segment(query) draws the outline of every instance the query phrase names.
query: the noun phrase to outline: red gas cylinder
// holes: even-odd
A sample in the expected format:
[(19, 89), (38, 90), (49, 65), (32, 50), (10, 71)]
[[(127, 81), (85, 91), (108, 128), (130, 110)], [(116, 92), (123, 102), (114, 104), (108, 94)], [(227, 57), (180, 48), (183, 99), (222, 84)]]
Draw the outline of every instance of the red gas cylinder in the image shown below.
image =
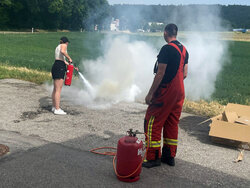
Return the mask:
[(74, 68), (75, 67), (71, 64), (70, 63), (67, 67), (66, 77), (65, 80), (65, 84), (66, 86), (70, 86), (71, 84), (73, 74)]
[(135, 135), (128, 135), (130, 136), (125, 136), (121, 138), (118, 142), (116, 160), (117, 177), (120, 181), (129, 182), (134, 182), (138, 180), (139, 180), (141, 171), (142, 159), (142, 155), (143, 145), (142, 141), (138, 139)]

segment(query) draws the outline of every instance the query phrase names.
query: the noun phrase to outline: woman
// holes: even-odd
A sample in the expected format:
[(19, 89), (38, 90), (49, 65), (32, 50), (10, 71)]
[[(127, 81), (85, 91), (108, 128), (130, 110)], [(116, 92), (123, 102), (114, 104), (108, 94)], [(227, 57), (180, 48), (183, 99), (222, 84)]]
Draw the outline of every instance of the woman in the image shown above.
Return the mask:
[[(52, 71), (52, 77), (54, 81), (54, 88), (52, 94), (52, 100), (53, 104), (52, 108), (52, 112), (57, 115), (66, 115), (67, 113), (63, 111), (60, 107), (60, 97), (65, 75), (66, 69), (66, 65), (70, 65), (68, 64), (72, 63), (72, 59), (70, 57), (67, 52), (67, 48), (69, 41), (67, 37), (62, 37), (60, 40), (60, 44), (56, 47), (55, 52), (55, 61), (52, 67), (51, 73)], [(68, 63), (66, 60), (67, 57)]]

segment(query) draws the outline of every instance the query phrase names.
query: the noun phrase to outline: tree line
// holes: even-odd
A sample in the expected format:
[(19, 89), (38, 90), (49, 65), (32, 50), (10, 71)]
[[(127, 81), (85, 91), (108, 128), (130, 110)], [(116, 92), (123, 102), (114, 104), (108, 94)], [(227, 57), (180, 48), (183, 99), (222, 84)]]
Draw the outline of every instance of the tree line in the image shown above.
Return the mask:
[[(232, 5), (225, 6), (225, 5), (163, 5), (114, 5), (111, 9), (111, 15), (116, 18), (120, 19), (120, 28), (134, 31), (138, 29), (148, 29), (148, 22), (158, 22), (166, 24), (172, 22), (177, 23), (177, 24), (181, 30), (200, 30), (208, 30), (212, 28), (214, 30), (231, 30), (234, 28), (246, 28), (250, 29), (250, 6)], [(158, 25), (154, 25), (154, 28), (158, 29), (165, 26)], [(210, 24), (214, 22), (214, 27)]]
[[(120, 24), (119, 28), (122, 30), (127, 30), (135, 31), (138, 29), (148, 29), (149, 27), (148, 23), (153, 22), (151, 26), (159, 30), (164, 26), (154, 23), (159, 22), (166, 24), (172, 22), (176, 22), (181, 30), (197, 29), (195, 23), (200, 22), (205, 22), (199, 25), (200, 28), (202, 24), (202, 30), (210, 29), (212, 28), (207, 26), (209, 15), (216, 15), (220, 20), (222, 27), (214, 27), (213, 30), (230, 30), (233, 28), (250, 28), (250, 6), (232, 5), (225, 6), (223, 5), (142, 5), (116, 5), (110, 6), (106, 0), (0, 0), (0, 30), (9, 29), (29, 29), (33, 28), (46, 29), (57, 29), (80, 30), (78, 29), (93, 30), (97, 24), (99, 30), (109, 30), (112, 17), (120, 20)], [(218, 20), (211, 20), (215, 22)]]
[(98, 25), (102, 28), (106, 17), (109, 17), (110, 7), (107, 0), (0, 0), (0, 29), (24, 29), (28, 28), (53, 29), (68, 29), (73, 30), (86, 29), (90, 29), (94, 28), (94, 25)]

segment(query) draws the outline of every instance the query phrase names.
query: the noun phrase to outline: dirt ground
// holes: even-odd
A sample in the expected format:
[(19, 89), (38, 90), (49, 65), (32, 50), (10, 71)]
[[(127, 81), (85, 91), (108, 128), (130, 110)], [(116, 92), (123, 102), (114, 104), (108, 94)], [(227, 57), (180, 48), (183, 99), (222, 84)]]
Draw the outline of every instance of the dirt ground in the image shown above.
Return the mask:
[[(10, 153), (0, 158), (0, 168), (4, 166), (6, 160), (17, 153), (21, 153), (33, 148), (37, 148), (49, 143), (58, 144), (68, 148), (86, 152), (93, 148), (104, 146), (111, 146), (115, 147), (119, 138), (124, 135), (130, 127), (143, 132), (143, 122), (146, 109), (146, 105), (138, 103), (122, 103), (116, 104), (107, 109), (89, 109), (80, 105), (74, 105), (62, 98), (62, 108), (69, 114), (65, 116), (54, 115), (51, 111), (51, 101), (50, 94), (43, 85), (37, 85), (29, 82), (12, 79), (0, 80), (0, 95), (1, 99), (0, 104), (1, 108), (0, 115), (0, 144), (9, 145)], [(208, 135), (209, 129), (209, 122), (199, 125), (199, 123), (207, 119), (206, 117), (201, 117), (186, 113), (182, 113), (179, 129), (179, 142), (176, 163), (172, 176), (192, 182), (196, 185), (200, 185), (216, 187), (224, 186), (229, 187), (245, 187), (249, 186), (250, 180), (250, 152), (245, 150), (243, 162), (238, 163), (232, 163), (239, 153), (238, 149), (230, 148), (212, 143)], [(154, 170), (154, 175), (150, 175), (150, 178), (158, 179), (164, 172), (168, 173), (169, 166), (162, 166)], [(27, 140), (24, 145), (19, 147), (19, 143), (15, 140), (22, 135)], [(142, 176), (148, 176), (151, 171), (147, 169), (143, 171)], [(115, 183), (119, 184), (118, 180), (114, 179)], [(144, 139), (140, 135), (139, 139)], [(113, 168), (110, 166), (110, 172)], [(91, 156), (95, 154), (87, 154)]]

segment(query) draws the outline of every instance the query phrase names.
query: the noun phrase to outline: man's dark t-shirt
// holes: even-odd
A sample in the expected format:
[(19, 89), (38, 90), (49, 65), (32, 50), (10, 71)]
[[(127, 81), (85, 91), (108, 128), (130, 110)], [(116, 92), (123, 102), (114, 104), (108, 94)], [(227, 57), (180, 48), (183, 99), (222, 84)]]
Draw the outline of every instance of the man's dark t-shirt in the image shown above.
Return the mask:
[[(167, 66), (164, 77), (163, 78), (161, 84), (165, 84), (170, 83), (177, 73), (180, 64), (181, 56), (180, 54), (173, 46), (169, 45), (164, 45), (161, 49), (157, 58), (158, 63), (167, 64)], [(175, 41), (170, 42), (176, 44), (182, 52), (183, 51), (183, 47), (181, 43), (179, 41), (175, 40)], [(186, 53), (185, 60), (184, 64), (187, 64), (188, 62), (189, 55), (187, 51)]]

